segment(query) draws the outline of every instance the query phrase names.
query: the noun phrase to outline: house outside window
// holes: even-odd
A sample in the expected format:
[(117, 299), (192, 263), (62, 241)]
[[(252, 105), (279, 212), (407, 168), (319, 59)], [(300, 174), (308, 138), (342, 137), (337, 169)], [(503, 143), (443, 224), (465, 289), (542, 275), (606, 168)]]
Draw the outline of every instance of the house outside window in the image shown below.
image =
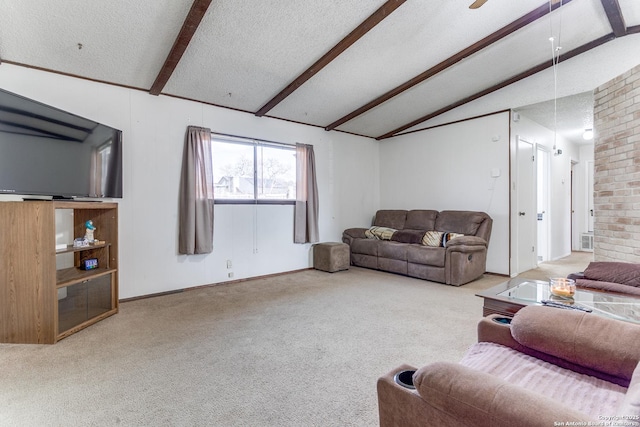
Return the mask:
[(294, 146), (283, 144), (252, 139), (219, 135), (214, 133), (212, 137), (212, 144), (214, 199), (216, 203), (251, 203), (294, 204), (296, 197), (296, 154)]

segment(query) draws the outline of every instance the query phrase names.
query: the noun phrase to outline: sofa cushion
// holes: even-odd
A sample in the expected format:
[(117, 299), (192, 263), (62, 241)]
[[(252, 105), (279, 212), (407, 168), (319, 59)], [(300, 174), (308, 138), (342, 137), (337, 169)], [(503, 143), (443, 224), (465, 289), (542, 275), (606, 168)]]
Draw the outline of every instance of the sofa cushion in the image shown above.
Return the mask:
[(422, 243), (423, 237), (425, 234), (425, 230), (410, 230), (407, 229), (403, 230), (398, 230), (392, 235), (391, 240), (396, 242), (414, 244), (418, 244)]
[(365, 254), (351, 253), (351, 264), (357, 266), (373, 269), (377, 269), (378, 263), (378, 257), (376, 256)]
[(596, 418), (600, 415), (609, 414), (615, 414), (625, 398), (626, 388), (595, 377), (571, 371), (550, 363), (525, 354), (508, 347), (495, 343), (481, 342), (473, 345), (462, 358), (460, 364), (476, 370), (490, 374), (506, 381), (513, 386), (522, 387), (531, 391), (542, 394), (567, 406)]
[(438, 267), (444, 267), (446, 254), (446, 249), (441, 247), (432, 247), (421, 245), (407, 245), (406, 259), (410, 263), (428, 265)]
[(398, 230), (399, 229), (404, 229), (406, 220), (407, 212), (406, 210), (378, 210), (374, 219), (373, 226), (379, 226), (391, 228)]
[(404, 226), (405, 229), (426, 230), (431, 230), (435, 229), (435, 222), (439, 211), (431, 210), (411, 210), (407, 212), (406, 219)]
[(374, 256), (378, 256), (378, 246), (379, 240), (371, 239), (354, 239), (350, 245), (352, 254), (361, 254)]
[(591, 262), (585, 270), (584, 275), (585, 279), (616, 283), (631, 286), (640, 287), (640, 264), (627, 263), (621, 262)]
[(405, 275), (407, 275), (408, 271), (407, 266), (407, 261), (401, 260), (379, 256), (377, 259), (377, 269), (385, 271)]
[(436, 221), (435, 230), (439, 231), (460, 233), (466, 235), (476, 235), (479, 227), (482, 223), (488, 217), (485, 213), (472, 211), (443, 211), (438, 214)]
[(380, 257), (403, 261), (406, 261), (407, 257), (407, 249), (409, 245), (401, 243), (395, 242), (379, 242), (378, 249), (378, 256)]
[(367, 230), (365, 232), (365, 236), (370, 239), (387, 240), (391, 240), (392, 235), (398, 230), (392, 228), (376, 226), (372, 226)]

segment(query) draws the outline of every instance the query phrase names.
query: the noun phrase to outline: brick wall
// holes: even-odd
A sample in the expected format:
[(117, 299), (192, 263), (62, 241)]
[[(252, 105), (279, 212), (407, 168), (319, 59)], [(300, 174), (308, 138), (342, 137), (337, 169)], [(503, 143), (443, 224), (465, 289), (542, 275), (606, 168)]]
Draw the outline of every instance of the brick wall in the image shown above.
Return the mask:
[(640, 65), (598, 88), (594, 91), (595, 170), (594, 179), (594, 260), (599, 261), (607, 261), (640, 262)]

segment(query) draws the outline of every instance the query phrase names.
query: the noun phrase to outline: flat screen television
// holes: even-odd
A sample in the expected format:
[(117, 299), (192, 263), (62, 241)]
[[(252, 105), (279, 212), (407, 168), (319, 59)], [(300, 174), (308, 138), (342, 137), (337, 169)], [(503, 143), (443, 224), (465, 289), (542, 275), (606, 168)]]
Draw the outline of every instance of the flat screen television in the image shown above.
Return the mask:
[(0, 89), (0, 194), (51, 196), (55, 198), (122, 198), (122, 131), (4, 90)]

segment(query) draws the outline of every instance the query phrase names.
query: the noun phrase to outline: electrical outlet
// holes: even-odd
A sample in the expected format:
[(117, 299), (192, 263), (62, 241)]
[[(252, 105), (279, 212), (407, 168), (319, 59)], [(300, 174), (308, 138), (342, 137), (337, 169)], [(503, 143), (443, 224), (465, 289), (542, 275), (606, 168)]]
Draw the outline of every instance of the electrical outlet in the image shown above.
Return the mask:
[(232, 267), (232, 262), (231, 260), (227, 260), (226, 266), (227, 264), (227, 269), (233, 268)]
[(234, 273), (233, 272), (229, 272), (228, 274), (228, 278), (232, 278), (234, 277)]

